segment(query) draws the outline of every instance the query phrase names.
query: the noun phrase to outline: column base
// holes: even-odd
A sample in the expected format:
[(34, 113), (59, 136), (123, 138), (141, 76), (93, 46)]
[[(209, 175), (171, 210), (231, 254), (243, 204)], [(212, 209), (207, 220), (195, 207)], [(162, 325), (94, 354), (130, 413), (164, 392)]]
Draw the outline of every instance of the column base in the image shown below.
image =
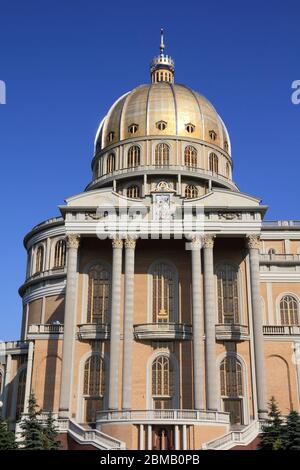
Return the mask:
[(268, 416), (268, 411), (266, 410), (258, 410), (258, 416), (259, 420), (266, 420)]

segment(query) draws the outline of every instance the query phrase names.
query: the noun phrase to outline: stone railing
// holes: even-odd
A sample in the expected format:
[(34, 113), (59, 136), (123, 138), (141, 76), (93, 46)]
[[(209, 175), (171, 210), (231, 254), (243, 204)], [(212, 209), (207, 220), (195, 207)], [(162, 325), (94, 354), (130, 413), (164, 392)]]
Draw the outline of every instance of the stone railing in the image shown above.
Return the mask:
[(219, 340), (239, 340), (248, 339), (249, 335), (248, 327), (244, 325), (236, 324), (217, 324), (215, 327), (216, 335), (216, 339)]
[(28, 347), (28, 343), (23, 341), (8, 341), (6, 342), (0, 342), (0, 356), (6, 352), (9, 352), (10, 354), (17, 353), (27, 353)]
[(78, 330), (77, 334), (79, 339), (108, 339), (110, 336), (110, 325), (108, 324), (96, 324), (90, 323), (92, 324), (84, 324), (78, 325)]
[(266, 335), (300, 335), (300, 326), (277, 325), (276, 325), (264, 325), (263, 328), (263, 334)]
[(38, 336), (41, 335), (59, 335), (63, 334), (64, 330), (64, 325), (62, 324), (33, 324), (28, 326), (28, 330), (27, 337), (29, 339), (33, 339)]
[(126, 449), (125, 443), (110, 436), (98, 430), (91, 429), (87, 429), (81, 426), (77, 423), (72, 420), (69, 420), (68, 432), (72, 437), (75, 440), (81, 444), (89, 444), (94, 446), (102, 450), (112, 450), (110, 449), (119, 450)]
[(247, 445), (256, 438), (260, 431), (260, 425), (258, 421), (254, 421), (240, 431), (232, 431), (228, 433), (221, 437), (206, 443), (202, 445), (202, 450), (227, 450), (235, 446), (239, 445), (243, 445), (243, 446)]
[(168, 409), (163, 410), (143, 410), (109, 411), (102, 411), (97, 413), (96, 423), (101, 425), (101, 424), (109, 422), (128, 422), (141, 423), (170, 422), (173, 424), (177, 422), (180, 423), (188, 423), (211, 422), (229, 425), (230, 421), (230, 417), (229, 413), (224, 412), (201, 410), (190, 410)]
[(300, 229), (300, 221), (294, 220), (270, 220), (268, 221), (263, 221), (262, 223), (262, 227), (263, 229), (272, 228), (277, 229), (296, 228)]
[(161, 322), (157, 323), (140, 324), (134, 325), (134, 335), (135, 339), (168, 339), (172, 340), (176, 339), (185, 340), (190, 340), (192, 337), (192, 329), (191, 325), (184, 324), (178, 323), (166, 323)]
[(26, 279), (26, 283), (33, 281), (37, 279), (40, 279), (48, 277), (57, 276), (61, 277), (62, 276), (66, 275), (66, 267), (64, 266), (65, 267), (54, 268), (46, 270), (45, 270), (35, 273)]

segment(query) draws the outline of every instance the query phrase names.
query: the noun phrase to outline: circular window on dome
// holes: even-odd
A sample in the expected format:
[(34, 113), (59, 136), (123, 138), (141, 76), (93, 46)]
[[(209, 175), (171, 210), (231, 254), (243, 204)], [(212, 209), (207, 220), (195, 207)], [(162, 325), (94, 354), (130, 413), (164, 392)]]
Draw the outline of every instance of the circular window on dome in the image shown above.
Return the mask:
[(128, 131), (132, 134), (136, 133), (138, 129), (139, 126), (137, 126), (139, 125), (134, 123), (132, 124), (128, 127)]
[(210, 130), (209, 132), (209, 136), (212, 141), (215, 141), (217, 137), (217, 135), (215, 131), (214, 130)]
[(189, 123), (185, 125), (185, 128), (188, 133), (193, 133), (195, 130), (195, 125), (191, 123)]
[(167, 122), (161, 120), (161, 121), (156, 122), (156, 127), (161, 131), (165, 130), (167, 126)]

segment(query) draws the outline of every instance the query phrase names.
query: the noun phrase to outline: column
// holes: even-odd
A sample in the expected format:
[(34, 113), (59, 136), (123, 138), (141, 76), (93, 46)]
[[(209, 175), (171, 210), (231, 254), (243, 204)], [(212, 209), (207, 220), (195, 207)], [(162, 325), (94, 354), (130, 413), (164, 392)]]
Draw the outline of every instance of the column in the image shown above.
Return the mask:
[(145, 441), (144, 430), (144, 426), (145, 425), (141, 424), (139, 426), (139, 450), (144, 450), (145, 448)]
[(2, 416), (3, 418), (7, 418), (10, 416), (8, 411), (7, 409), (8, 395), (8, 391), (9, 385), (11, 381), (11, 368), (12, 358), (11, 354), (8, 354), (6, 358), (5, 376), (3, 392), (3, 397)]
[(257, 396), (258, 412), (258, 417), (263, 419), (266, 415), (265, 386), (264, 346), (263, 343), (263, 323), (260, 298), (260, 282), (259, 259), (260, 238), (256, 235), (248, 235), (247, 238), (249, 251), (250, 271), (251, 295), (252, 313), (253, 335), (255, 366)]
[(133, 337), (133, 323), (134, 301), (134, 268), (135, 250), (136, 240), (132, 237), (128, 237), (125, 241), (125, 288), (124, 311), (124, 329), (123, 352), (123, 373), (122, 396), (122, 409), (130, 410), (132, 405), (132, 359)]
[(180, 450), (180, 441), (179, 426), (177, 425), (175, 425), (175, 450)]
[(33, 342), (31, 341), (29, 342), (28, 351), (27, 367), (26, 378), (25, 390), (24, 409), (24, 413), (28, 413), (28, 407), (29, 399), (31, 391), (32, 371), (33, 357)]
[(60, 397), (59, 416), (63, 418), (68, 418), (70, 414), (71, 389), (73, 370), (73, 363), (74, 347), (76, 327), (76, 304), (77, 282), (77, 265), (78, 259), (79, 235), (75, 234), (68, 235), (66, 240), (67, 244), (67, 272), (66, 291), (65, 302), (64, 325), (61, 380)]
[(110, 342), (110, 352), (109, 375), (109, 396), (108, 405), (110, 410), (118, 410), (118, 390), (119, 368), (119, 358), (120, 336), (120, 309), (121, 287), (122, 261), (122, 253), (123, 241), (117, 237), (112, 240), (113, 255), (112, 268), (112, 296), (111, 319)]
[(183, 425), (183, 450), (187, 450), (187, 425)]
[(147, 450), (152, 450), (152, 425), (148, 425), (147, 428)]
[(193, 368), (194, 390), (194, 409), (204, 409), (203, 384), (203, 367), (201, 367), (201, 361), (203, 337), (203, 319), (202, 304), (201, 281), (201, 241), (199, 237), (194, 237), (191, 242), (192, 280), (192, 306), (193, 340)]
[(205, 328), (205, 358), (206, 380), (206, 407), (210, 410), (218, 410), (217, 382), (216, 360), (215, 343), (215, 326), (216, 312), (215, 299), (214, 276), (213, 257), (214, 235), (208, 235), (204, 237), (204, 306)]

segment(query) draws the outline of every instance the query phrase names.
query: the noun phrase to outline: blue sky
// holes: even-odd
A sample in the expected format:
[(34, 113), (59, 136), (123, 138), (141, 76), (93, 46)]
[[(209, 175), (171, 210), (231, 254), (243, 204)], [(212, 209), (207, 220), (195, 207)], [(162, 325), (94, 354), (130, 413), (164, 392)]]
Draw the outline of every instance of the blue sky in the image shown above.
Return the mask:
[(26, 255), (22, 244), (23, 237), (32, 226), (47, 218), (58, 214), (57, 205), (63, 203), (65, 198), (82, 190), (91, 178), (90, 165), (93, 152), (93, 141), (98, 124), (109, 107), (120, 95), (138, 85), (149, 81), (149, 62), (158, 51), (160, 26), (166, 29), (166, 52), (172, 55), (176, 63), (176, 82), (186, 84), (205, 95), (215, 106), (228, 127), (232, 142), (234, 165), (234, 178), (241, 190), (260, 197), (269, 207), (267, 219), (299, 219), (299, 190), (300, 107), (291, 103), (291, 82), (300, 78), (299, 61), (300, 39), (300, 3), (295, 0), (259, 0), (215, 0), (209, 3), (192, 0), (188, 2), (164, 1), (141, 2), (136, 0), (107, 2), (92, 0), (0, 0), (0, 79), (5, 81), (7, 88), (7, 105), (0, 105), (0, 136), (2, 217), (1, 244), (2, 250), (0, 274), (1, 304), (0, 340), (18, 339), (21, 320), (21, 301), (16, 291), (24, 279)]

